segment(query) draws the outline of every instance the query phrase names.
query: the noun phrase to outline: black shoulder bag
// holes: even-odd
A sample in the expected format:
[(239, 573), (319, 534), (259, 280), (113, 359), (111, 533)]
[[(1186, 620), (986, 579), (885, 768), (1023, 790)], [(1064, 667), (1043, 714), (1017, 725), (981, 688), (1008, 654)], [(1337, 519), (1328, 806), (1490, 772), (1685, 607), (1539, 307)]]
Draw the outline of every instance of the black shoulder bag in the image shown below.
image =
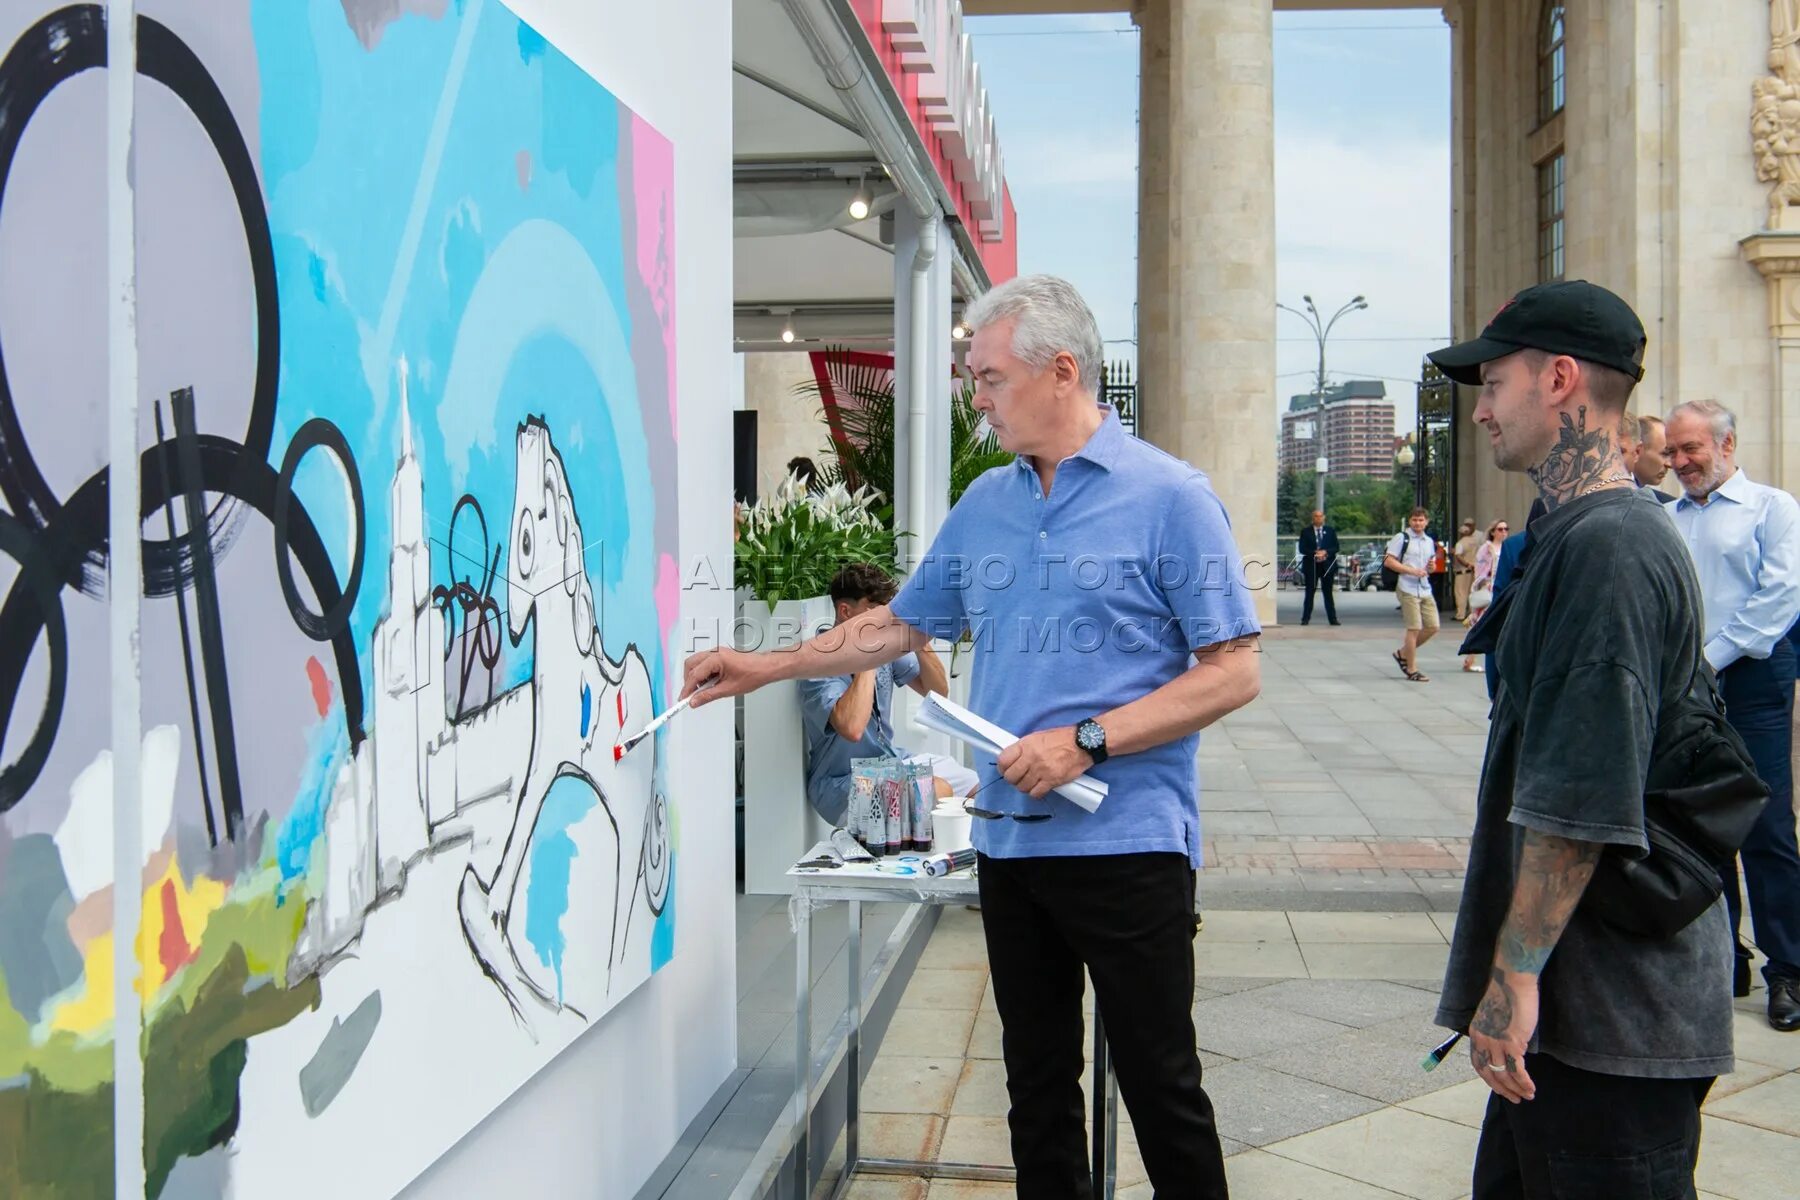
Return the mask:
[(1648, 852), (1611, 845), (1602, 856), (1580, 904), (1604, 921), (1628, 933), (1659, 940), (1671, 937), (1705, 913), (1723, 892), (1722, 870), (1737, 853), (1770, 796), (1739, 734), (1728, 724), (1712, 671), (1702, 662), (1688, 691), (1660, 715), (1644, 801)]
[[(1385, 552), (1380, 576), (1383, 590), (1393, 591), (1397, 589), (1399, 580), (1399, 573), (1386, 565), (1386, 557)], [(1410, 544), (1410, 534), (1402, 533), (1403, 542), (1398, 560), (1404, 563)]]

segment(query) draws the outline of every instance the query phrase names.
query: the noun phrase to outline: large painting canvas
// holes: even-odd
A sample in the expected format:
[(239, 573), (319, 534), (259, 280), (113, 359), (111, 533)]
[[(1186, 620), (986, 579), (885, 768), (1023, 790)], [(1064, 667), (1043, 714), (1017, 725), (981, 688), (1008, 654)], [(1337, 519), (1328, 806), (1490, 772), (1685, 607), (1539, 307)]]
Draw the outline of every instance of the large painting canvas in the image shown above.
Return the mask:
[[(140, 354), (143, 919), (138, 935), (149, 1196), (378, 1196), (396, 1192), (673, 955), (680, 839), (661, 734), (625, 755), (620, 744), (671, 700), (678, 596), (672, 146), (498, 0), (140, 0), (134, 178)], [(0, 1196), (89, 1196), (111, 1187), (113, 848), (106, 595), (105, 27), (102, 6), (0, 0), (0, 603)]]

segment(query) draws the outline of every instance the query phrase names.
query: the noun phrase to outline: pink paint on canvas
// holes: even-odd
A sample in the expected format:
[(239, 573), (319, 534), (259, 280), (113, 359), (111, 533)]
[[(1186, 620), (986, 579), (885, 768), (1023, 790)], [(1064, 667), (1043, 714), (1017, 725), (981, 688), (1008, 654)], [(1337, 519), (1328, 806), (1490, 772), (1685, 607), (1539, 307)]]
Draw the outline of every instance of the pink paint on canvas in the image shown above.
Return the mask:
[(673, 556), (663, 552), (659, 560), (654, 595), (661, 638), (667, 660), (668, 678), (672, 680), (679, 678), (676, 673), (680, 665), (674, 652), (675, 648), (671, 635), (679, 616), (681, 590), (677, 565)]
[(629, 114), (637, 240), (635, 264), (653, 301), (659, 319), (669, 382), (668, 401), (672, 431), (679, 437), (675, 359), (675, 292), (674, 165), (672, 144), (636, 114)]

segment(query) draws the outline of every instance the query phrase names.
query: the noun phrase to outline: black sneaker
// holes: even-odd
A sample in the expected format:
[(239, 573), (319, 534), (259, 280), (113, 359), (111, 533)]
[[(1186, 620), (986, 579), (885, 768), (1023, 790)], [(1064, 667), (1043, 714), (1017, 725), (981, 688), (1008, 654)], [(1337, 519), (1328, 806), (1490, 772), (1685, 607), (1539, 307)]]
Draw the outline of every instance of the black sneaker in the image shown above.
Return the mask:
[(1800, 1031), (1800, 979), (1776, 979), (1770, 982), (1770, 996), (1768, 1008), (1768, 1021), (1774, 1029), (1784, 1032)]

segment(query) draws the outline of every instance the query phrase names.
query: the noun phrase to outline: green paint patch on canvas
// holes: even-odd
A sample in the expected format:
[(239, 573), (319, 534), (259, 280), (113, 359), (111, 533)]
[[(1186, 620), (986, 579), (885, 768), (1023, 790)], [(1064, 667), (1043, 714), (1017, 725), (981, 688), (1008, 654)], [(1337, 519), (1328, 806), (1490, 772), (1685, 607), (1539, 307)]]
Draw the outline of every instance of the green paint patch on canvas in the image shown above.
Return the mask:
[(306, 896), (294, 896), (292, 888), (283, 899), (279, 871), (272, 863), (234, 887), (229, 901), (210, 916), (195, 959), (180, 973), (158, 1001), (152, 1019), (166, 1006), (178, 1003), (192, 1010), (200, 988), (218, 971), (231, 951), (242, 953), (250, 979), (285, 982), (288, 966), (305, 922)]
[(65, 1197), (105, 1197), (113, 1194), (113, 1089), (110, 1082), (88, 1092), (67, 1092), (52, 1087), (33, 1071), (25, 1072), (23, 1085), (0, 1083), (0, 1194), (14, 1200), (61, 1200)]
[(319, 984), (313, 977), (292, 988), (269, 983), (253, 988), (244, 947), (230, 943), (216, 968), (195, 991), (191, 1005), (178, 1000), (165, 1007), (150, 1027), (145, 1058), (145, 1162), (148, 1196), (157, 1197), (179, 1158), (198, 1155), (229, 1140), (236, 1133), (239, 1109), (238, 1085), (246, 1062), (249, 1037), (283, 1025), (319, 1002)]
[(67, 1031), (52, 1031), (40, 1039), (34, 1039), (31, 1028), (13, 1006), (4, 978), (0, 974), (0, 1081), (26, 1076), (33, 1077), (47, 1087), (64, 1092), (83, 1093), (110, 1083), (113, 1077), (111, 1038), (85, 1040)]
[[(150, 1199), (158, 1197), (178, 1161), (226, 1143), (237, 1130), (240, 1082), (250, 1038), (283, 1025), (319, 1003), (319, 983), (314, 977), (289, 986), (286, 972), (304, 920), (305, 903), (281, 902), (278, 870), (272, 865), (234, 887), (232, 899), (211, 915), (195, 955), (145, 1014), (145, 1163)], [(112, 1036), (82, 1039), (61, 1030), (37, 1036), (13, 1006), (0, 976), (0, 1198), (30, 1200), (110, 1194), (112, 1177)]]
[(24, 1074), (29, 1043), (29, 1026), (13, 1006), (7, 987), (4, 971), (0, 969), (0, 1082)]

